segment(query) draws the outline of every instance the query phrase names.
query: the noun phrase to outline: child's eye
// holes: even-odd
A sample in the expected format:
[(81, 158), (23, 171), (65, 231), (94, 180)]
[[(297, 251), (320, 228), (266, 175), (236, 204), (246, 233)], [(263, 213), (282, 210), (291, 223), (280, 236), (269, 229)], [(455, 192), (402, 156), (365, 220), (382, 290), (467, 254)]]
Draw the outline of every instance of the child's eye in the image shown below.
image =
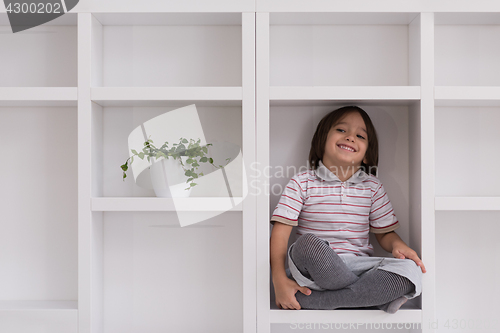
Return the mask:
[(346, 132), (342, 129), (338, 128), (337, 131), (342, 132)]
[(357, 135), (359, 138), (364, 139), (366, 139), (361, 135)]

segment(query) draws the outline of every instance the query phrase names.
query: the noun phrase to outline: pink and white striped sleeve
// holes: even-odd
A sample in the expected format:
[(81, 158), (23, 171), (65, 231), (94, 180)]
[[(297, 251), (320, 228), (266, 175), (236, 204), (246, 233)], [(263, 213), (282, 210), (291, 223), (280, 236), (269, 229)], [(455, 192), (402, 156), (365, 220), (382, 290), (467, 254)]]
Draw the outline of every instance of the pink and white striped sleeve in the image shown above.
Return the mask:
[(304, 186), (297, 174), (292, 177), (283, 191), (279, 201), (272, 215), (270, 223), (278, 222), (293, 226), (298, 226), (298, 218), (303, 206), (305, 195)]
[(394, 210), (386, 192), (381, 182), (372, 197), (372, 204), (369, 216), (370, 232), (375, 233), (386, 233), (394, 230), (400, 227), (398, 220), (394, 212)]

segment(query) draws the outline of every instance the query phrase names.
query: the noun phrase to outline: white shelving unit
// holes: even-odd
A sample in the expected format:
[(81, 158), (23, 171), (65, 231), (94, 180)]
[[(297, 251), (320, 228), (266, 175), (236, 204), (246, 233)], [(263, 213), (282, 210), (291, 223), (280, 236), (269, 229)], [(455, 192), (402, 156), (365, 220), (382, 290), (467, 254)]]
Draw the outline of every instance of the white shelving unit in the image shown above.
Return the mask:
[[(473, 268), (488, 273), (480, 281), (486, 295), (500, 273), (483, 259), (476, 260), (468, 254), (472, 246), (495, 256), (493, 234), (499, 233), (500, 179), (497, 175), (500, 113), (500, 4), (485, 0), (458, 4), (452, 1), (376, 2), (365, 0), (356, 2), (316, 0), (307, 2), (230, 0), (144, 1), (103, 0), (78, 3), (74, 11), (41, 26), (12, 35), (4, 8), (0, 9), (0, 144), (6, 162), (0, 163), (2, 211), (1, 255), (0, 332), (133, 333), (145, 331), (283, 333), (283, 323), (422, 323), (422, 333), (441, 332), (430, 324), (443, 317), (467, 316), (465, 310), (454, 308), (453, 285), (475, 281), (473, 271), (461, 274), (460, 262), (453, 253), (472, 261)], [(379, 176), (387, 190), (402, 226), (397, 232), (422, 258), (428, 271), (424, 276), (422, 295), (391, 316), (379, 310), (283, 311), (274, 306), (269, 264), (270, 218), (284, 187), (295, 171), (306, 166), (311, 136), (323, 114), (347, 104), (361, 105), (370, 115), (378, 131), (380, 146)], [(134, 185), (130, 175), (124, 183), (119, 167), (128, 157), (127, 135), (143, 122), (171, 110), (196, 103), (207, 141), (227, 141), (242, 147), (249, 194), (234, 193), (234, 201), (193, 190), (193, 196), (174, 202)], [(196, 225), (180, 228), (178, 213), (213, 217)], [(468, 313), (474, 313), (473, 305), (485, 300), (465, 292)], [(476, 229), (469, 248), (463, 244), (467, 239), (471, 218)], [(372, 239), (377, 255), (388, 255)], [(494, 302), (485, 313), (494, 316)], [(453, 227), (454, 237), (446, 234)]]

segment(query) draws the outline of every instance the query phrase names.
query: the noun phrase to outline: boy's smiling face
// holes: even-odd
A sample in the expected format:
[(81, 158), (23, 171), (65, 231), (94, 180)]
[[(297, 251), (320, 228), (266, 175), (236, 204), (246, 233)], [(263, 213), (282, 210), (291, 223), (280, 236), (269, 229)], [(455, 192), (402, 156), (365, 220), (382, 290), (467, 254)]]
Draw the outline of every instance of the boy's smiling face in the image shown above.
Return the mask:
[(366, 163), (365, 156), (368, 145), (368, 139), (365, 124), (361, 115), (357, 112), (350, 112), (340, 119), (338, 123), (329, 130), (325, 146), (325, 150), (322, 161), (324, 165), (328, 167), (332, 172), (335, 170), (330, 167), (354, 167), (356, 171), (363, 161)]

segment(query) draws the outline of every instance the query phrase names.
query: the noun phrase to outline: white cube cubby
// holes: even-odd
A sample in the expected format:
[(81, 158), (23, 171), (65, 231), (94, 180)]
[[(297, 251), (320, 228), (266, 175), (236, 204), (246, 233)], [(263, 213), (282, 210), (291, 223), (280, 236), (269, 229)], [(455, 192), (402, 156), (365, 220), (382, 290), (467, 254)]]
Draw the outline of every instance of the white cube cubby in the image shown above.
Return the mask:
[(0, 331), (19, 333), (34, 329), (39, 322), (48, 331), (63, 329), (67, 332), (76, 332), (78, 288), (78, 220), (77, 153), (78, 149), (77, 134), (77, 108), (69, 106), (14, 106), (0, 105), (0, 148), (4, 155), (0, 166), (2, 207), (2, 230), (0, 240), (2, 247), (0, 280), (3, 287), (0, 293)]
[[(102, 331), (107, 332), (135, 332), (147, 330), (156, 331), (167, 328), (172, 331), (240, 331), (243, 315), (243, 273), (241, 237), (242, 233), (241, 212), (227, 212), (216, 217), (191, 226), (180, 227), (177, 221), (176, 212), (93, 212), (96, 231), (102, 239), (102, 248), (95, 248), (96, 262), (102, 264), (101, 276), (96, 276), (96, 283), (102, 286), (102, 294), (95, 294), (96, 302), (100, 304), (94, 315), (102, 320)], [(184, 320), (186, 311), (199, 319), (190, 321)]]
[(412, 33), (412, 22), (419, 17), (419, 13), (318, 13), (270, 13), (270, 86), (418, 86), (419, 59), (412, 50), (419, 42), (418, 36)]
[[(376, 129), (379, 142), (379, 165), (378, 176), (386, 189), (401, 226), (397, 231), (401, 238), (421, 256), (422, 242), (421, 228), (423, 223), (418, 208), (421, 203), (420, 179), (417, 166), (420, 162), (421, 150), (415, 143), (420, 141), (420, 126), (421, 108), (420, 101), (411, 100), (401, 101), (360, 100), (328, 101), (324, 100), (292, 101), (270, 101), (269, 122), (270, 157), (269, 168), (269, 220), (280, 198), (282, 191), (292, 176), (307, 169), (310, 143), (319, 121), (329, 112), (346, 105), (357, 105), (364, 109), (369, 115)], [(351, 310), (344, 309), (325, 315), (325, 311), (311, 310), (302, 310), (297, 316), (296, 311), (278, 310), (275, 304), (273, 288), (271, 288), (270, 299), (271, 323), (281, 324), (298, 320), (299, 322), (322, 321), (335, 315), (335, 321), (350, 320), (360, 311), (365, 311), (366, 315), (362, 320), (377, 320), (380, 310), (372, 308)], [(416, 322), (421, 315), (421, 296), (404, 305), (391, 320)], [(376, 256), (387, 257), (392, 256), (378, 245), (374, 235), (370, 235), (370, 241), (374, 247)], [(295, 227), (289, 240), (290, 244), (296, 240)]]
[(435, 86), (500, 86), (500, 65), (498, 61), (500, 54), (500, 47), (497, 42), (500, 31), (500, 13), (493, 12), (455, 13), (444, 12), (435, 14), (435, 30), (434, 34), (435, 48)]
[(0, 13), (0, 32), (2, 36), (2, 51), (0, 55), (0, 87), (77, 87), (77, 14), (69, 13), (43, 25), (15, 33), (12, 33), (7, 13)]
[[(129, 157), (128, 137), (133, 130), (145, 122), (151, 119), (177, 109), (176, 105), (183, 106), (195, 104), (203, 131), (204, 137), (207, 143), (220, 142), (228, 142), (242, 148), (242, 103), (225, 101), (208, 103), (204, 101), (164, 101), (156, 102), (156, 106), (150, 106), (146, 102), (134, 101), (134, 107), (126, 104), (109, 106), (102, 106), (93, 101), (92, 106), (93, 146), (96, 152), (93, 156), (93, 197), (97, 198), (106, 197), (156, 197), (153, 189), (144, 189), (135, 184), (131, 167), (127, 172), (127, 177), (123, 180), (120, 166), (126, 162)], [(195, 197), (211, 195), (194, 186), (191, 196)], [(150, 138), (155, 146), (160, 147), (163, 143), (156, 141), (153, 133)], [(233, 196), (242, 197), (241, 180), (238, 187), (239, 191)], [(178, 127), (189, 127), (190, 123), (179, 123)], [(169, 142), (170, 148), (174, 142)]]
[(235, 13), (125, 13), (121, 14), (97, 13), (93, 15), (92, 44), (94, 49), (92, 69), (92, 87), (242, 87), (242, 27), (241, 14)]
[(498, 127), (500, 123), (500, 106), (474, 106), (444, 106), (436, 107), (435, 135), (436, 139), (435, 157), (436, 161), (436, 195), (447, 197), (500, 197), (500, 177), (495, 171), (500, 162), (500, 158), (497, 153), (500, 134)]
[[(437, 313), (440, 318), (447, 318), (440, 325), (444, 328), (446, 324), (452, 329), (459, 331), (480, 332), (492, 332), (497, 329), (499, 323), (496, 306), (486, 307), (481, 307), (481, 312), (476, 310), (477, 304), (484, 304), (500, 296), (500, 290), (497, 285), (500, 278), (500, 271), (497, 258), (500, 254), (498, 248), (491, 245), (497, 243), (496, 237), (500, 231), (500, 215), (498, 211), (439, 211), (436, 215), (436, 236), (442, 244), (436, 252), (436, 282), (439, 287), (436, 291), (436, 303)], [(460, 307), (449, 306), (454, 303), (460, 304)]]

